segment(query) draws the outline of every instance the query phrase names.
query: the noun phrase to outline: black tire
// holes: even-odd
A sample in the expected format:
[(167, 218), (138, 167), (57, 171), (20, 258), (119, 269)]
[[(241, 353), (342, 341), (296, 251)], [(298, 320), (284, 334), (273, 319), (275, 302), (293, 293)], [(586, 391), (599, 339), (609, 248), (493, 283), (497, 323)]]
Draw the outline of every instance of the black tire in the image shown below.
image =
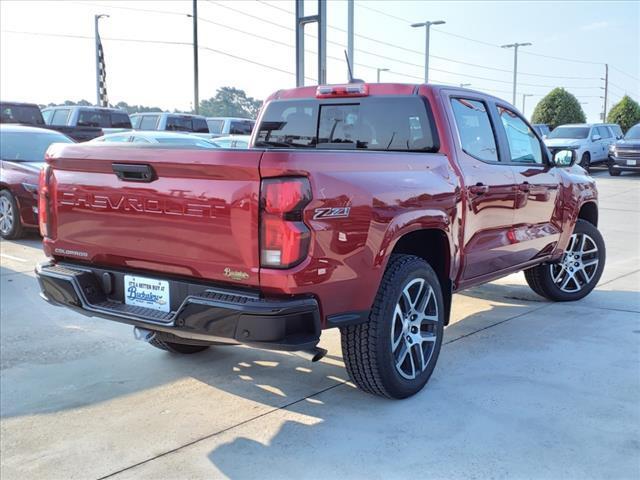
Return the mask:
[(159, 349), (167, 351), (171, 353), (178, 354), (192, 354), (200, 352), (205, 350), (210, 347), (207, 345), (196, 345), (184, 344), (169, 342), (164, 341), (157, 338), (154, 338), (147, 343)]
[[(576, 268), (574, 276), (577, 280), (569, 280), (573, 283), (568, 284), (566, 288), (573, 284), (575, 291), (566, 291), (554, 281), (553, 269), (560, 272), (555, 276), (561, 284), (567, 279), (567, 275), (571, 276), (563, 265), (571, 267), (574, 260), (566, 251), (563, 261), (553, 264), (542, 264), (525, 271), (525, 279), (533, 291), (539, 295), (553, 301), (575, 301), (585, 297), (595, 288), (602, 274), (606, 259), (606, 250), (603, 238), (597, 228), (592, 224), (584, 220), (578, 219), (573, 233), (579, 240), (583, 234), (588, 237), (587, 243), (597, 246), (597, 252), (585, 255), (578, 251), (574, 252), (579, 258), (574, 259), (582, 265), (595, 259), (599, 260), (592, 270), (587, 267)], [(568, 248), (572, 248), (571, 241)], [(582, 273), (578, 276), (580, 269)]]
[(621, 171), (613, 168), (614, 167), (609, 166), (608, 170), (610, 176), (619, 176), (621, 175)]
[[(0, 236), (5, 239), (9, 240), (18, 239), (22, 237), (24, 233), (24, 229), (21, 222), (19, 210), (15, 199), (11, 192), (5, 189), (0, 191), (0, 210), (0, 217), (1, 215), (0, 222), (11, 222), (11, 226), (5, 229), (3, 229), (1, 225), (7, 225), (7, 223), (0, 223)], [(5, 217), (5, 215), (10, 215), (10, 217)]]
[[(367, 323), (340, 328), (343, 357), (350, 378), (361, 389), (369, 393), (386, 397), (399, 399), (409, 397), (422, 389), (429, 379), (436, 365), (442, 342), (444, 319), (444, 305), (442, 291), (437, 275), (429, 264), (421, 258), (410, 255), (392, 255), (383, 277), (372, 307)], [(424, 300), (426, 304), (422, 312), (429, 310), (430, 319), (423, 325), (417, 315), (413, 316), (396, 316), (396, 309), (401, 303), (400, 297), (406, 289), (414, 288), (424, 288), (424, 292), (433, 291), (424, 298), (417, 291), (414, 305), (418, 305)], [(392, 333), (397, 327), (399, 332), (396, 350), (406, 362), (397, 367), (396, 353), (392, 344), (393, 340)], [(406, 363), (414, 368), (414, 378), (405, 378), (400, 372)], [(410, 338), (430, 338), (426, 340), (412, 340)], [(417, 323), (410, 323), (415, 318)]]
[(583, 168), (588, 172), (590, 171), (590, 167), (591, 163), (590, 154), (589, 152), (585, 152), (582, 156), (579, 165)]

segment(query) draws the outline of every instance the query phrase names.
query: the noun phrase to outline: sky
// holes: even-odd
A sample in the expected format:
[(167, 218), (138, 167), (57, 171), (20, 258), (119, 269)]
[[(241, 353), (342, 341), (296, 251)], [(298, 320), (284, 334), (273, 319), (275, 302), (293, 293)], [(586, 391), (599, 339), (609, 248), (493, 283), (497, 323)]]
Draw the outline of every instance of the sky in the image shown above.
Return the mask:
[[(355, 0), (354, 75), (367, 81), (376, 81), (376, 68), (390, 69), (381, 73), (382, 82), (422, 83), (424, 72), (425, 28), (411, 28), (409, 23), (443, 19), (447, 24), (432, 27), (430, 47), (430, 83), (464, 84), (512, 101), (513, 49), (499, 48), (502, 44), (529, 42), (533, 45), (519, 49), (516, 107), (523, 110), (523, 94), (527, 95), (524, 113), (529, 118), (537, 102), (554, 87), (562, 86), (578, 97), (589, 121), (598, 122), (603, 106), (605, 63), (609, 64), (609, 108), (626, 93), (640, 101), (640, 1), (566, 1), (544, 2), (508, 1), (487, 2)], [(106, 63), (109, 101), (182, 110), (193, 108), (193, 65), (191, 1), (108, 1), (70, 0), (58, 1), (0, 0), (0, 99), (44, 103), (85, 99), (95, 102), (94, 14), (110, 14), (99, 22)], [(200, 99), (209, 98), (223, 85), (244, 89), (249, 95), (262, 100), (276, 90), (295, 87), (295, 24), (293, 0), (198, 0), (199, 29)], [(347, 42), (347, 1), (330, 0), (327, 5), (328, 45), (327, 82), (340, 84), (348, 78), (343, 52)], [(306, 30), (306, 84), (317, 84), (317, 28), (310, 24)], [(306, 15), (314, 14), (318, 2), (305, 0)]]

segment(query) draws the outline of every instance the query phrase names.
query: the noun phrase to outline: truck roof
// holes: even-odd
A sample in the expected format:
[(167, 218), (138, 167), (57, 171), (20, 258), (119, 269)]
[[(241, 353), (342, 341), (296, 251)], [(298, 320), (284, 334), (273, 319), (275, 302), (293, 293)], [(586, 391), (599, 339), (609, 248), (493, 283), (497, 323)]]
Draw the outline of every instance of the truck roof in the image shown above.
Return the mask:
[(126, 111), (120, 108), (116, 107), (106, 107), (87, 105), (56, 105), (54, 106), (49, 106), (43, 109), (43, 111), (54, 108), (63, 108), (77, 110), (88, 110), (97, 111), (118, 112), (122, 112), (127, 113)]
[[(465, 92), (471, 92), (497, 101), (504, 102), (504, 100), (481, 91), (449, 85), (433, 84), (381, 83), (371, 83), (363, 82), (368, 88), (368, 95), (371, 96), (375, 95), (379, 96), (386, 95), (409, 95), (417, 93), (419, 88), (425, 87), (428, 90), (435, 92), (443, 90)], [(316, 94), (318, 85), (313, 85), (277, 91), (268, 98), (267, 101), (277, 99), (312, 98), (316, 98)], [(322, 86), (361, 85), (359, 83), (347, 84), (325, 85)]]

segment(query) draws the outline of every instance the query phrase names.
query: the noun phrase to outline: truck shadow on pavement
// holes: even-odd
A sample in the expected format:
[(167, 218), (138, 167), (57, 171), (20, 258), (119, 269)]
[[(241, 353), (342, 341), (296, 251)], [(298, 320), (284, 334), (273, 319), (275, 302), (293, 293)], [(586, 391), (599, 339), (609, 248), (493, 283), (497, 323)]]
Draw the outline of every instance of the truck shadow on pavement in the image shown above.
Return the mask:
[[(261, 477), (267, 471), (270, 477), (304, 478), (318, 472), (327, 458), (331, 458), (329, 470), (322, 470), (325, 476), (362, 477), (362, 458), (372, 462), (367, 471), (379, 471), (379, 477), (412, 476), (411, 465), (435, 462), (438, 456), (457, 457), (472, 440), (486, 456), (496, 455), (496, 425), (507, 422), (497, 443), (509, 451), (513, 441), (520, 442), (516, 452), (525, 464), (535, 446), (519, 411), (547, 401), (562, 403), (568, 395), (563, 380), (548, 374), (558, 368), (552, 353), (548, 358), (554, 367), (538, 366), (533, 377), (529, 376), (532, 366), (520, 357), (540, 347), (531, 343), (541, 332), (539, 314), (517, 322), (525, 342), (497, 339), (488, 349), (487, 336), (494, 336), (490, 327), (557, 304), (546, 302), (523, 285), (488, 284), (456, 295), (451, 326), (447, 327), (440, 362), (424, 392), (401, 402), (382, 399), (360, 392), (349, 381), (339, 350), (339, 332), (325, 331), (322, 343), (331, 350), (322, 362), (312, 363), (290, 354), (242, 347), (218, 347), (190, 356), (174, 356), (132, 339), (129, 326), (88, 318), (42, 303), (28, 318), (35, 325), (25, 326), (24, 318), (3, 318), (2, 353), (9, 347), (9, 361), (1, 372), (1, 415), (4, 420), (40, 414), (41, 429), (54, 432), (60, 423), (71, 423), (68, 435), (80, 443), (92, 442), (97, 453), (102, 445), (112, 445), (120, 430), (131, 431), (143, 442), (154, 440), (148, 424), (164, 425), (164, 410), (173, 409), (172, 425), (185, 433), (168, 439), (166, 452), (193, 442), (192, 448), (204, 448), (213, 438), (218, 446), (200, 453), (229, 478)], [(13, 354), (20, 345), (23, 330), (7, 332), (7, 321), (24, 328), (41, 328), (37, 335), (44, 339), (31, 350)], [(12, 275), (21, 295), (37, 298), (37, 281), (28, 275)], [(609, 292), (623, 305), (638, 301), (638, 292)], [(381, 458), (371, 458), (371, 451), (396, 452), (400, 465)], [(106, 417), (98, 439), (85, 422)], [(554, 445), (567, 439), (556, 432), (546, 440)], [(456, 451), (445, 450), (442, 441), (455, 441)], [(583, 301), (563, 305), (584, 312)], [(557, 309), (553, 320), (561, 323), (564, 319)], [(144, 462), (147, 454), (140, 451), (135, 460)], [(426, 452), (417, 455), (415, 445)], [(478, 336), (458, 342), (479, 331)], [(54, 437), (49, 448), (56, 450)], [(564, 422), (552, 416), (550, 422)]]
[[(621, 477), (638, 469), (628, 457), (638, 448), (630, 433), (623, 439), (616, 437), (625, 420), (611, 424), (611, 415), (599, 400), (598, 385), (609, 380), (613, 368), (623, 364), (640, 337), (637, 313), (603, 309), (597, 313), (582, 301), (562, 304), (548, 302), (531, 293), (531, 299), (521, 285), (489, 285), (463, 293), (476, 299), (499, 298), (510, 303), (508, 316), (503, 315), (503, 305), (459, 319), (448, 328), (439, 363), (426, 388), (414, 397), (399, 402), (364, 394), (348, 383), (293, 402), (286, 407), (209, 439), (187, 455), (191, 458), (206, 454), (213, 467), (229, 478), (258, 478), (268, 471), (268, 478), (363, 478), (414, 478), (417, 468), (435, 478), (488, 477), (497, 475), (552, 478), (558, 474), (559, 465), (574, 465), (578, 469), (568, 477), (597, 476), (608, 468), (591, 457), (602, 445), (625, 444), (614, 449)], [(622, 307), (640, 309), (638, 292), (610, 291)], [(635, 395), (616, 395), (617, 406), (639, 420)], [(593, 347), (609, 345), (620, 352), (602, 361), (592, 355)], [(618, 320), (617, 333), (608, 338), (597, 331), (609, 318)], [(541, 469), (531, 451), (545, 456), (545, 468)], [(513, 319), (504, 329), (485, 329)], [(628, 389), (633, 374), (629, 373), (621, 384)], [(479, 335), (465, 340), (470, 331)], [(487, 324), (486, 313), (494, 319)]]

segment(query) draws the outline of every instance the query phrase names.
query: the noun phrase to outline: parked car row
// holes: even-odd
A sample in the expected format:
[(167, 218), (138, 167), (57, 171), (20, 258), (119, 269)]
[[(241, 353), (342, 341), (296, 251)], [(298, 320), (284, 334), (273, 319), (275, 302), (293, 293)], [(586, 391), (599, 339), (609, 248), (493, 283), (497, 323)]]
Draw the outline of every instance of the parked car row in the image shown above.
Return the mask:
[(207, 117), (192, 114), (161, 112), (148, 112), (129, 115), (126, 111), (116, 108), (88, 106), (55, 106), (42, 109), (36, 104), (13, 102), (0, 102), (1, 119), (0, 123), (15, 123), (38, 126), (59, 131), (79, 142), (91, 140), (103, 135), (132, 129), (146, 131), (166, 131), (192, 133), (211, 138), (239, 135), (250, 135), (256, 121), (248, 118), (228, 117)]
[(21, 237), (25, 229), (38, 227), (38, 182), (40, 171), (44, 165), (45, 152), (52, 143), (75, 143), (72, 139), (61, 133), (47, 129), (20, 125), (2, 124), (0, 128), (0, 237), (7, 239), (13, 239)]
[(553, 152), (563, 150), (574, 150), (579, 163), (587, 172), (591, 166), (598, 163), (608, 163), (609, 159), (609, 147), (618, 140), (623, 137), (623, 133), (619, 125), (613, 124), (569, 124), (559, 126), (544, 137), (546, 146)]
[(609, 164), (608, 168), (610, 176), (619, 176), (622, 171), (640, 171), (640, 122), (628, 130), (624, 137), (609, 147)]

